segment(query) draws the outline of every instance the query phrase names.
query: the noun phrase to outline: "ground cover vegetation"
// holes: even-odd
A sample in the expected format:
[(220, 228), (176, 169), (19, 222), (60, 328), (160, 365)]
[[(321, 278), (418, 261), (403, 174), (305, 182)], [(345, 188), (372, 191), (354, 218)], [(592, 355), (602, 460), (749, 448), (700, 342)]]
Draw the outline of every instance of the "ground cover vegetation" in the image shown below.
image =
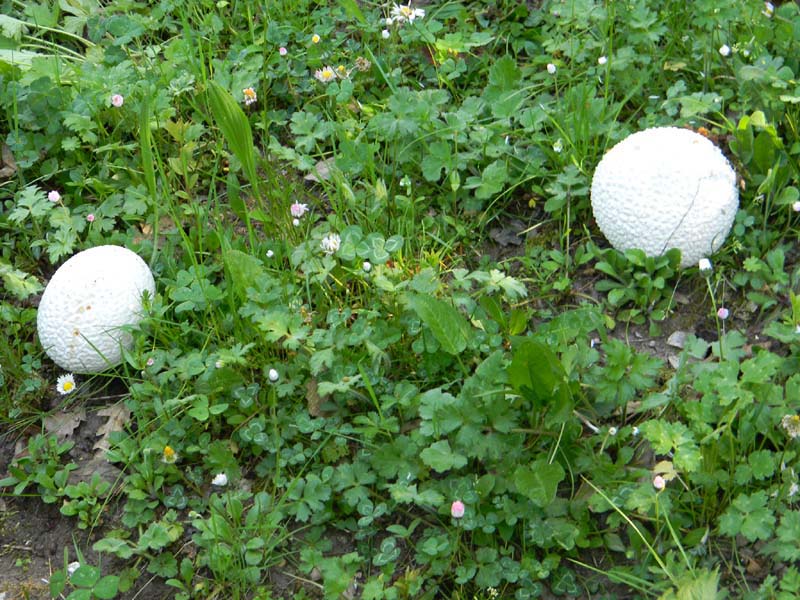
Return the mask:
[[(157, 579), (163, 598), (536, 598), (540, 597), (791, 598), (799, 593), (800, 306), (796, 238), (800, 224), (800, 9), (795, 2), (634, 0), (473, 1), (397, 5), (341, 0), (337, 2), (0, 0), (0, 281), (0, 411), (3, 439), (0, 487), (7, 512), (0, 527), (48, 506), (74, 530), (41, 582), (47, 595), (72, 599), (124, 597)], [(741, 203), (730, 238), (706, 268), (681, 268), (675, 251), (658, 258), (610, 249), (592, 220), (589, 193), (592, 171), (608, 148), (631, 133), (658, 124), (693, 128), (715, 140), (738, 170)], [(57, 266), (80, 249), (112, 243), (137, 251), (155, 273), (156, 291), (121, 366), (92, 376), (64, 373), (46, 357), (35, 334), (38, 297)], [(88, 446), (76, 436), (92, 422)], [(31, 568), (22, 553), (13, 570)]]

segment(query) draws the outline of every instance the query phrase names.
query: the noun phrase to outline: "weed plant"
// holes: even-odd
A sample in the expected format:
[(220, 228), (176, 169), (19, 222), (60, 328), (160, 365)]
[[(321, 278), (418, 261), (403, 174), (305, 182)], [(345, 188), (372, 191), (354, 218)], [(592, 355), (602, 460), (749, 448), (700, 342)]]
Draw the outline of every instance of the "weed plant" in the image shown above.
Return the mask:
[[(0, 280), (0, 314), (7, 341), (0, 346), (0, 413), (9, 439), (25, 436), (28, 451), (11, 462), (0, 484), (7, 496), (34, 494), (92, 533), (93, 550), (117, 560), (92, 566), (79, 547), (68, 548), (49, 585), (54, 598), (113, 598), (154, 575), (175, 589), (175, 598), (534, 598), (551, 596), (687, 598), (789, 598), (800, 590), (798, 483), (800, 312), (796, 243), (800, 206), (800, 9), (796, 3), (556, 0), (537, 2), (452, 1), (411, 4), (162, 0), (158, 3), (0, 0)], [(605, 151), (633, 131), (662, 124), (703, 130), (729, 155), (739, 175), (741, 205), (730, 237), (709, 272), (680, 268), (675, 251), (659, 258), (610, 250), (590, 218), (590, 176)], [(45, 355), (34, 333), (37, 299), (56, 267), (79, 250), (103, 244), (125, 245), (148, 261), (158, 286), (120, 367), (94, 376), (76, 374), (78, 385), (61, 399), (55, 388), (60, 372)], [(69, 442), (41, 428), (49, 411), (106, 402), (95, 393), (110, 381), (124, 389), (118, 423), (101, 455), (120, 470), (118, 481), (77, 480)], [(619, 331), (650, 324), (652, 334), (681, 309), (681, 295), (691, 294), (705, 335), (689, 335), (675, 364), (627, 343)], [(520, 219), (529, 234), (510, 260), (494, 256), (488, 233)], [(278, 573), (296, 584), (277, 588)]]

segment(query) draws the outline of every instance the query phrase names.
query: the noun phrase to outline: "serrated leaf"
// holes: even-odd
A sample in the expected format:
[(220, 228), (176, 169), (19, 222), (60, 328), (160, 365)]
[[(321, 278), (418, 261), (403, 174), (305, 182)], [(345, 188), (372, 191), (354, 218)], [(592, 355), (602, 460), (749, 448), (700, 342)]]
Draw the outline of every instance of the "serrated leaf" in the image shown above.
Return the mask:
[(775, 544), (776, 548), (774, 551), (781, 560), (794, 562), (800, 560), (800, 533), (800, 511), (787, 511), (781, 518), (780, 525), (777, 530), (777, 540)]
[(457, 469), (466, 465), (467, 459), (462, 455), (453, 452), (447, 440), (441, 440), (422, 450), (420, 457), (425, 464), (441, 474), (452, 469)]
[(2, 278), (4, 287), (19, 300), (23, 300), (34, 294), (40, 292), (43, 288), (42, 284), (34, 277), (3, 262), (0, 262), (0, 278)]
[(457, 355), (465, 350), (471, 337), (472, 331), (466, 318), (451, 304), (433, 297), (416, 294), (408, 294), (406, 298), (409, 306), (431, 331), (443, 350), (450, 354)]

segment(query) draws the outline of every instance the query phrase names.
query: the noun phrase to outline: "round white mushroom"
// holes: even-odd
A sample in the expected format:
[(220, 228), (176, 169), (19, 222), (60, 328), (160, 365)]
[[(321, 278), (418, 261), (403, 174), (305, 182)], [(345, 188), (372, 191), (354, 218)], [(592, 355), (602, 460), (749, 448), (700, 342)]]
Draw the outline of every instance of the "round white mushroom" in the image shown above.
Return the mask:
[(682, 254), (681, 267), (696, 265), (700, 259), (711, 255), (723, 244), (729, 232), (738, 208), (738, 191), (735, 171), (718, 147), (704, 136), (687, 129), (671, 127), (649, 129), (630, 135), (607, 152), (595, 170), (591, 190), (591, 204), (597, 224), (613, 247), (621, 251), (637, 248), (652, 256), (658, 256), (672, 248), (679, 248)]
[(48, 356), (64, 370), (81, 373), (99, 372), (121, 363), (123, 348), (130, 349), (132, 337), (128, 329), (139, 322), (142, 316), (142, 298), (145, 291), (152, 297), (155, 292), (155, 283), (149, 267), (137, 254), (123, 247), (107, 245), (93, 248), (80, 252), (69, 259), (56, 271), (45, 289), (38, 308), (37, 325), (40, 342)]

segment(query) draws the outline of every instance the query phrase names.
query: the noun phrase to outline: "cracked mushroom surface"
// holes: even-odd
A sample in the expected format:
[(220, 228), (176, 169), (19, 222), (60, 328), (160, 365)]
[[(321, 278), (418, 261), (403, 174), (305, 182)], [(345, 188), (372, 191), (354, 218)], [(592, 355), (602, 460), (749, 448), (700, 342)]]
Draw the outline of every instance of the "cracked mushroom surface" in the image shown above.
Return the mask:
[(634, 133), (618, 143), (603, 156), (594, 173), (591, 190), (591, 204), (597, 224), (613, 247), (621, 251), (637, 248), (652, 256), (659, 256), (673, 247), (682, 251), (681, 267), (696, 265), (701, 258), (708, 257), (722, 246), (730, 230), (738, 208), (738, 191), (735, 171), (720, 149), (706, 137), (687, 129), (672, 127), (657, 127)]
[(40, 341), (47, 355), (64, 370), (80, 373), (93, 373), (103, 371), (122, 362), (122, 348), (131, 348), (132, 336), (126, 329), (138, 323), (142, 316), (142, 298), (145, 291), (152, 297), (155, 292), (155, 283), (149, 267), (135, 252), (119, 246), (105, 245), (82, 251), (67, 260), (55, 273), (47, 285), (40, 301), (37, 317), (37, 328)]

